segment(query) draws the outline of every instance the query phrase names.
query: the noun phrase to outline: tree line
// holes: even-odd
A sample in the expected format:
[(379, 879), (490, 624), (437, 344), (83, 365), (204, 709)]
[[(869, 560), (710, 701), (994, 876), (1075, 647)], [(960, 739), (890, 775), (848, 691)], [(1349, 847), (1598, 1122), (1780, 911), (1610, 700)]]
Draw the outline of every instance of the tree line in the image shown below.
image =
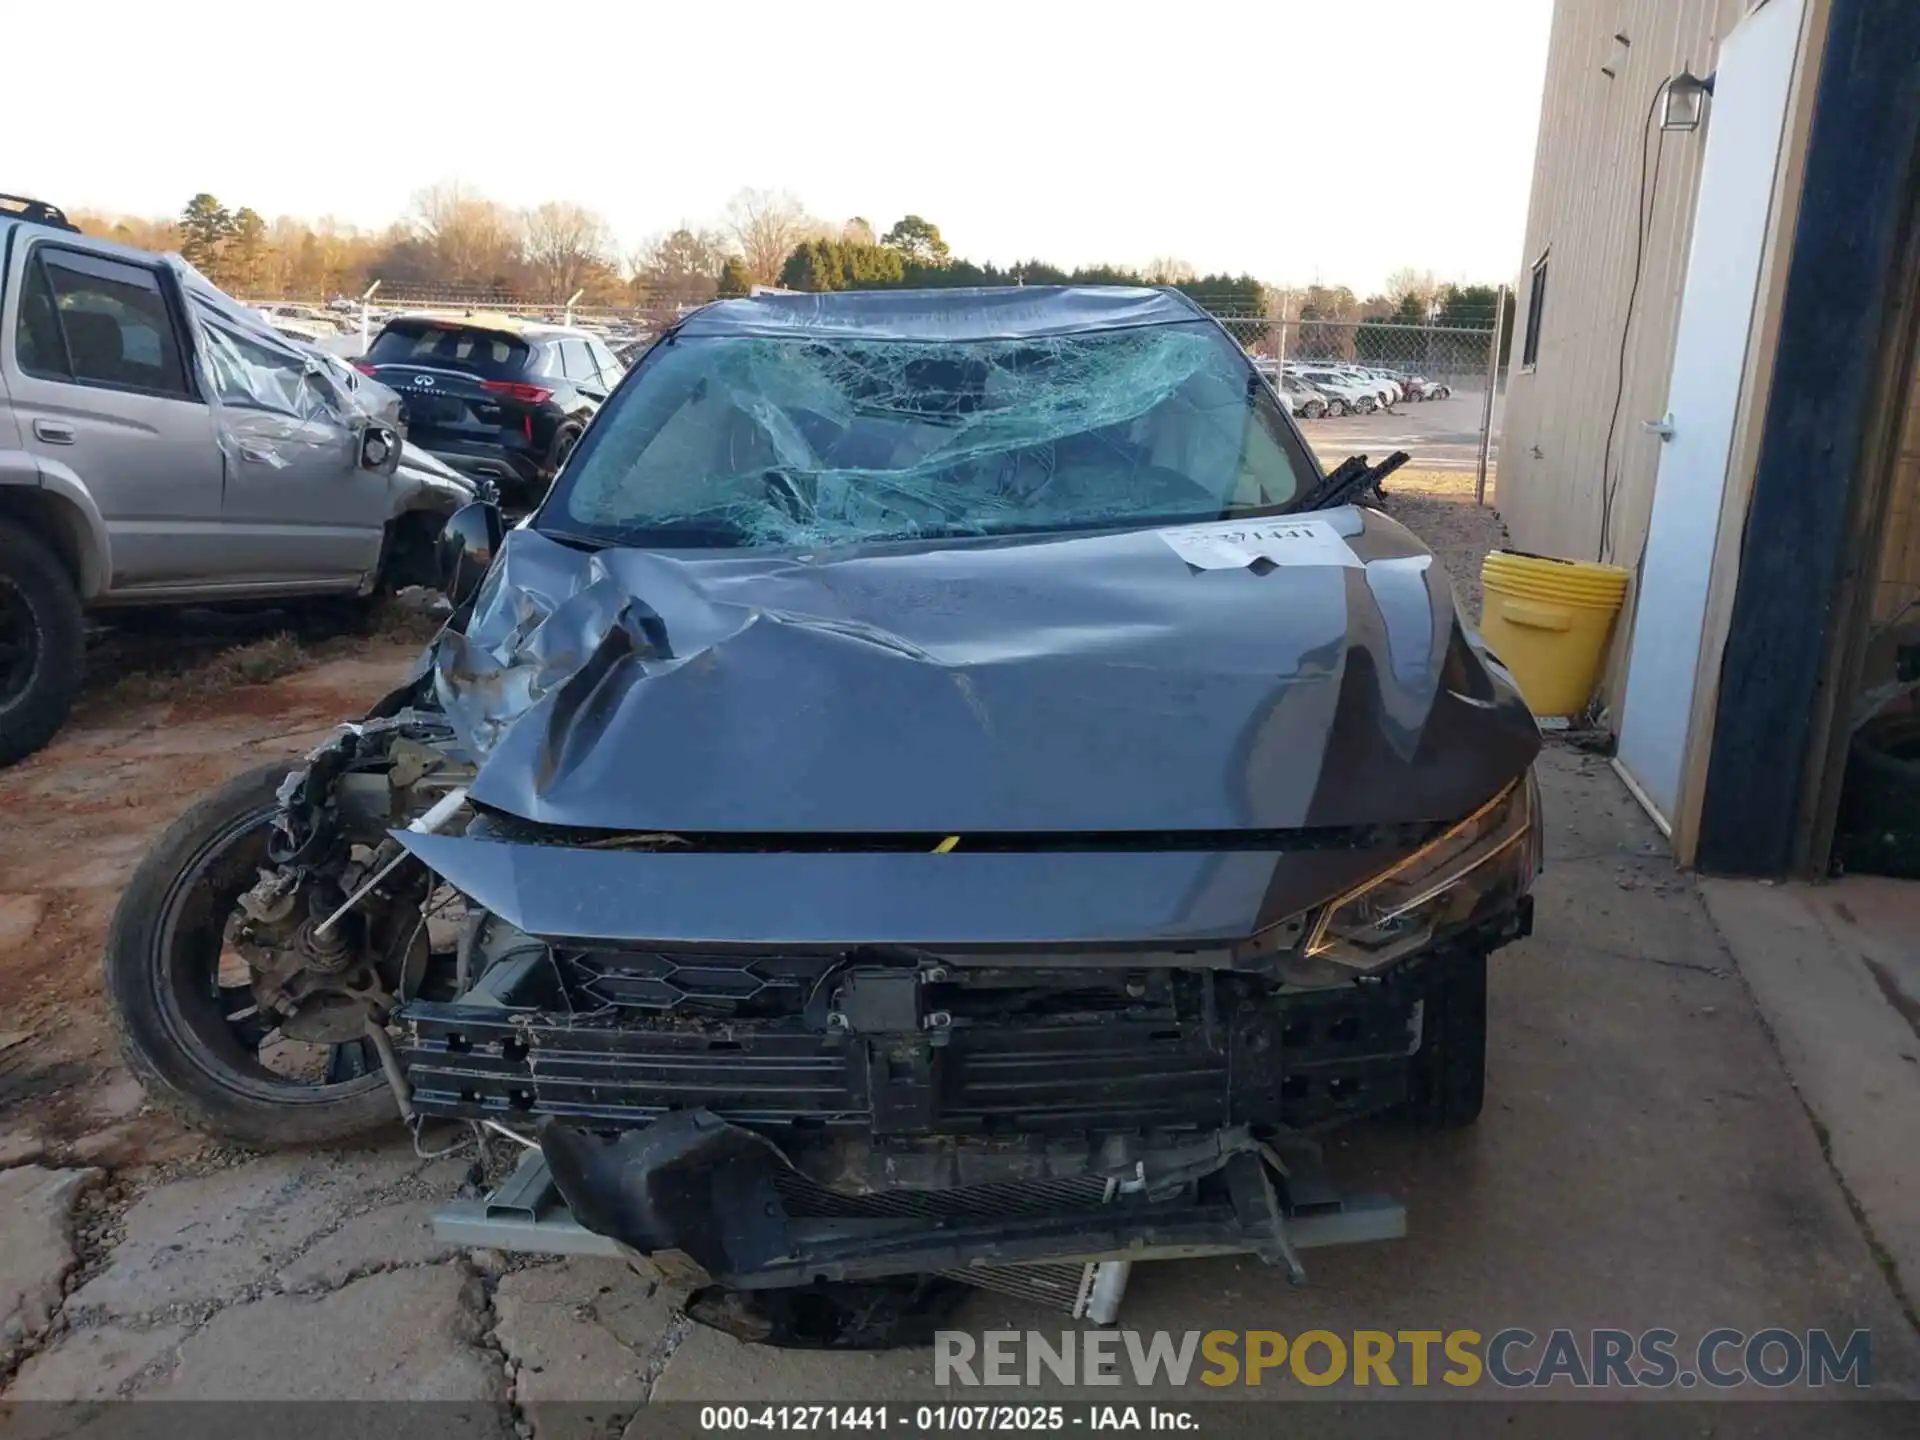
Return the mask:
[(1261, 316), (1268, 313), (1268, 287), (1250, 275), (1196, 275), (1190, 267), (1162, 260), (1142, 272), (1106, 264), (1066, 270), (1039, 260), (1020, 261), (1004, 267), (954, 257), (935, 223), (910, 213), (876, 240), (864, 219), (852, 220), (838, 237), (812, 237), (796, 245), (781, 266), (780, 287), (799, 291), (1046, 284), (1130, 285), (1171, 284), (1196, 297), (1205, 306), (1225, 315)]
[(368, 232), (327, 219), (266, 218), (248, 206), (230, 207), (209, 192), (193, 195), (176, 218), (152, 219), (82, 212), (73, 217), (83, 229), (151, 250), (178, 251), (217, 284), (246, 298), (317, 298), (361, 294), (377, 279), (391, 292), (432, 289), (552, 305), (579, 295), (583, 305), (675, 310), (763, 285), (799, 290), (1061, 283), (1176, 285), (1221, 315), (1297, 317), (1301, 341), (1316, 334), (1333, 351), (1362, 356), (1385, 329), (1405, 324), (1486, 329), (1493, 319), (1493, 287), (1440, 285), (1429, 273), (1407, 269), (1390, 276), (1385, 292), (1362, 299), (1344, 285), (1282, 291), (1249, 275), (1201, 274), (1177, 258), (1158, 258), (1141, 270), (1107, 264), (1064, 269), (1036, 258), (1003, 265), (955, 256), (935, 222), (909, 213), (881, 233), (863, 216), (836, 223), (817, 218), (787, 192), (752, 189), (737, 191), (714, 224), (684, 223), (622, 254), (604, 217), (575, 202), (553, 201), (522, 209), (508, 207), (454, 181), (417, 191), (406, 214), (383, 229)]

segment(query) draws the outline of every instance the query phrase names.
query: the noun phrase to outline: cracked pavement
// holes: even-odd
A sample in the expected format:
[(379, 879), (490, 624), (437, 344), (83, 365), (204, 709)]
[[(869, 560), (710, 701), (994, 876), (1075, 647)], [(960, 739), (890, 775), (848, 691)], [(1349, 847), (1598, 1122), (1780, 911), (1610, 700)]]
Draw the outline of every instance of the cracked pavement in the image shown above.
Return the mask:
[[(1553, 748), (1542, 763), (1550, 832), (1535, 937), (1494, 957), (1488, 1111), (1471, 1132), (1427, 1137), (1382, 1125), (1344, 1135), (1329, 1145), (1329, 1170), (1356, 1189), (1395, 1191), (1409, 1206), (1407, 1241), (1309, 1254), (1307, 1290), (1249, 1259), (1141, 1266), (1133, 1276), (1121, 1323), (1142, 1329), (1524, 1327), (1665, 1326), (1691, 1336), (1719, 1326), (1872, 1329), (1875, 1390), (1920, 1394), (1920, 1345), (1854, 1216), (1718, 929), (1603, 760)], [(824, 1354), (754, 1348), (689, 1323), (624, 1264), (602, 1260), (535, 1260), (451, 1249), (434, 1241), (427, 1218), (465, 1179), (466, 1156), (419, 1160), (403, 1138), (365, 1149), (252, 1156), (216, 1149), (117, 1170), (73, 1164), (79, 1145), (42, 1145), (10, 1116), (0, 1130), (0, 1377), (4, 1400), (430, 1398), (472, 1404), (499, 1433), (566, 1440), (619, 1435), (646, 1405), (675, 1400), (937, 1400), (928, 1353)], [(1063, 1319), (982, 1294), (958, 1318), (964, 1328), (1063, 1328)], [(1847, 1435), (1857, 1412), (1844, 1411), (1824, 1433)]]

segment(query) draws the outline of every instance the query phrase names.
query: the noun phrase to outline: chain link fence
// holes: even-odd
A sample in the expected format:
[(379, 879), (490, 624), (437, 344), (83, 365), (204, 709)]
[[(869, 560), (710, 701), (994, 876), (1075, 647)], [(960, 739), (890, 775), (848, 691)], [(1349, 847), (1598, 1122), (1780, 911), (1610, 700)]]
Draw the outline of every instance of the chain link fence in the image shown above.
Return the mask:
[(1501, 374), (1493, 363), (1503, 315), (1498, 311), (1486, 327), (1415, 325), (1377, 319), (1333, 320), (1287, 314), (1258, 314), (1224, 307), (1213, 312), (1279, 390), (1327, 464), (1354, 452), (1407, 450), (1413, 469), (1474, 476), (1474, 499), (1482, 504), (1497, 472), (1499, 429), (1504, 413)]

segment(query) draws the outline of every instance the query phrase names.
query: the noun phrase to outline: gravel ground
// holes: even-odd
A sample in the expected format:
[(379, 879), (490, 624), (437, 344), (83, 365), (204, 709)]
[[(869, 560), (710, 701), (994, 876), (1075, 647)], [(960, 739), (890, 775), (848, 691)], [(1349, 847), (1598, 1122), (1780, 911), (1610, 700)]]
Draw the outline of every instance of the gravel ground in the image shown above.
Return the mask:
[(1434, 552), (1452, 579), (1463, 611), (1477, 626), (1482, 604), (1480, 571), (1487, 552), (1508, 545), (1509, 536), (1494, 504), (1496, 497), (1490, 484), (1487, 505), (1475, 505), (1473, 496), (1474, 476), (1470, 473), (1408, 469), (1391, 476), (1385, 483), (1386, 499), (1380, 508), (1415, 532)]

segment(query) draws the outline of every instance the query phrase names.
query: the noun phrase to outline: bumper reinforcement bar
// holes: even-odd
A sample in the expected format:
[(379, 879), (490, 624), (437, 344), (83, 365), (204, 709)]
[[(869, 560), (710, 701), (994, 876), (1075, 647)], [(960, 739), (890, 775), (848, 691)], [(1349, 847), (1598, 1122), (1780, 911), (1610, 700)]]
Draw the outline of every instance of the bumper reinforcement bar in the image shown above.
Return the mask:
[[(777, 1189), (760, 1183), (777, 1153), (766, 1141), (703, 1112), (687, 1112), (615, 1145), (553, 1126), (542, 1127), (545, 1151), (530, 1151), (509, 1178), (484, 1199), (453, 1202), (433, 1217), (436, 1238), (461, 1247), (550, 1254), (646, 1257), (663, 1273), (735, 1290), (762, 1291), (832, 1282), (867, 1282), (918, 1274), (942, 1274), (993, 1289), (1014, 1288), (1019, 1276), (1062, 1265), (1087, 1267), (1074, 1310), (1084, 1318), (1110, 1323), (1132, 1261), (1253, 1253), (1303, 1279), (1295, 1251), (1405, 1237), (1405, 1208), (1386, 1195), (1338, 1196), (1320, 1175), (1288, 1158), (1287, 1174), (1275, 1175), (1255, 1152), (1235, 1153), (1221, 1170), (1225, 1193), (1209, 1200), (1192, 1192), (1166, 1201), (1136, 1196), (1066, 1214), (817, 1216), (790, 1214)], [(580, 1199), (591, 1229), (567, 1202), (556, 1166)], [(1089, 1304), (1096, 1291), (1111, 1302)]]

